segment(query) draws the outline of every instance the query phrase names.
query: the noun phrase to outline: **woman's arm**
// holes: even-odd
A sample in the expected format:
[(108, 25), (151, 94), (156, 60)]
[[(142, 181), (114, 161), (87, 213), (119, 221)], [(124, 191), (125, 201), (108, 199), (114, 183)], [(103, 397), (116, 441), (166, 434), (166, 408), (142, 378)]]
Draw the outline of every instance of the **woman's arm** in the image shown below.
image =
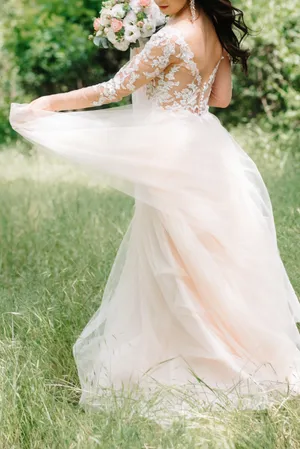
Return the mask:
[(153, 78), (158, 76), (172, 61), (178, 51), (176, 40), (176, 35), (161, 29), (157, 33), (153, 34), (142, 50), (138, 53), (119, 70), (115, 76), (108, 81), (98, 84), (64, 93), (56, 94), (42, 97), (30, 103), (30, 107), (40, 109), (52, 110), (53, 111), (82, 109), (120, 101), (124, 97), (130, 94), (143, 85), (147, 83)]
[(209, 100), (208, 105), (214, 107), (226, 108), (230, 103), (232, 96), (232, 86), (231, 65), (231, 61), (228, 53), (224, 50), (223, 54), (224, 58), (221, 62), (219, 66), (215, 80), (212, 87)]

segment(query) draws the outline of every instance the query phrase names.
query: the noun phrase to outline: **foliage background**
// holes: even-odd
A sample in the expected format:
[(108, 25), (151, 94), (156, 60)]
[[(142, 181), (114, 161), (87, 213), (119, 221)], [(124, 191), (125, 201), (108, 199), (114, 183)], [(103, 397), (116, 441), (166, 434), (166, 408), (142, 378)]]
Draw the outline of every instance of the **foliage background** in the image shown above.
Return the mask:
[[(7, 0), (0, 8), (0, 69), (1, 73), (0, 86), (0, 143), (8, 143), (17, 137), (8, 122), (9, 106), (11, 102), (27, 102), (42, 95), (65, 91), (100, 82), (110, 78), (129, 57), (129, 53), (110, 50), (99, 50), (87, 39), (92, 30), (92, 20), (101, 8), (101, 2), (97, 0)], [(299, 34), (300, 10), (296, 8), (294, 0), (279, 1), (271, 0), (236, 0), (235, 5), (244, 11), (246, 22), (254, 32), (245, 43), (252, 51), (248, 78), (242, 73), (239, 66), (234, 66), (234, 95), (230, 108), (214, 111), (226, 126), (247, 123), (253, 118), (262, 128), (276, 132), (283, 143), (287, 140), (298, 138), (296, 130), (299, 125), (299, 117), (300, 57), (300, 38)], [(123, 104), (131, 101), (129, 97), (122, 100)]]

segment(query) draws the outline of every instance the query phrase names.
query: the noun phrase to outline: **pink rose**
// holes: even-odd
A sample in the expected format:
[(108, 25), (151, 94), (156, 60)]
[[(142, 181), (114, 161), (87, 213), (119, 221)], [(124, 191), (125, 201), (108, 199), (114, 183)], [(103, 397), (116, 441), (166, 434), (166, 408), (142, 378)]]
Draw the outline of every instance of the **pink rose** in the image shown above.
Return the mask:
[(94, 26), (94, 30), (97, 31), (99, 30), (101, 25), (101, 21), (100, 18), (96, 18), (94, 21), (93, 26)]
[(111, 26), (113, 30), (115, 33), (121, 30), (123, 26), (123, 22), (122, 21), (115, 18), (113, 18), (111, 22)]
[(144, 23), (143, 21), (138, 21), (136, 25), (139, 27), (143, 27)]
[(150, 6), (151, 2), (151, 0), (139, 0), (139, 2), (142, 7), (146, 7)]

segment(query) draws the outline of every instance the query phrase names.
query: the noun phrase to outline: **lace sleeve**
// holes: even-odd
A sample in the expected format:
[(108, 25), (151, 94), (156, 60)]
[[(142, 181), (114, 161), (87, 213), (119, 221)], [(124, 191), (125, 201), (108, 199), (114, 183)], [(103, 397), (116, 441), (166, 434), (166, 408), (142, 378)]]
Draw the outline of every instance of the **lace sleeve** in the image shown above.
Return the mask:
[(140, 87), (159, 75), (173, 60), (176, 56), (177, 48), (176, 36), (162, 28), (149, 39), (142, 50), (137, 54), (120, 69), (113, 78), (105, 82), (84, 88), (58, 95), (57, 101), (55, 103), (55, 110), (81, 109), (110, 103), (119, 101), (124, 97), (130, 94)]

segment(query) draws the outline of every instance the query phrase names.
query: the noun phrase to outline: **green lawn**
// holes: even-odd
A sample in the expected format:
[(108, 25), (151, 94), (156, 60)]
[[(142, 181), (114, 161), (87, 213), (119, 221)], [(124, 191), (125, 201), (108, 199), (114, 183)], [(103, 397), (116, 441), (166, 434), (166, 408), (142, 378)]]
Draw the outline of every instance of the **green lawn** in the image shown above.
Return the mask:
[[(100, 305), (101, 295), (118, 247), (131, 217), (133, 200), (122, 195), (91, 184), (86, 176), (55, 159), (34, 156), (29, 158), (15, 151), (3, 151), (0, 155), (0, 199), (1, 209), (0, 232), (1, 243), (0, 298), (0, 449), (84, 448), (119, 449), (214, 449), (218, 448), (255, 449), (300, 448), (300, 399), (283, 403), (280, 407), (273, 407), (268, 412), (200, 413), (198, 421), (192, 425), (182, 420), (167, 430), (142, 417), (131, 407), (113, 407), (105, 412), (93, 414), (86, 413), (76, 405), (80, 395), (77, 375), (72, 353), (72, 345), (93, 313)], [(280, 251), (292, 283), (300, 296), (300, 237), (299, 164), (295, 156), (283, 151), (272, 135), (240, 129), (234, 133), (256, 162), (268, 186), (273, 205)]]

